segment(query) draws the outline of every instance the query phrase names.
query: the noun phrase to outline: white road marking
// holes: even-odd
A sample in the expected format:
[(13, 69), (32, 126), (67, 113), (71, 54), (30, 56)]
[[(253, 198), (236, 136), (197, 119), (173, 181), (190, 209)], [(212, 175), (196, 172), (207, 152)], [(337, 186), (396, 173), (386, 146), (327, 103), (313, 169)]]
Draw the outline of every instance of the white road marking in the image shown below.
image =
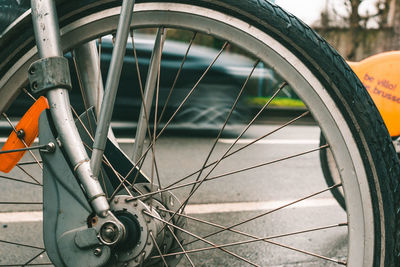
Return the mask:
[[(188, 214), (204, 214), (236, 212), (255, 211), (272, 210), (283, 206), (294, 201), (295, 200), (283, 200), (279, 201), (251, 202), (226, 203), (196, 204), (187, 205), (184, 211)], [(15, 223), (38, 222), (42, 221), (42, 211), (32, 211), (30, 212), (0, 212), (0, 224)], [(315, 199), (313, 200), (306, 200), (290, 206), (285, 209), (294, 209), (307, 208), (332, 207), (338, 205), (335, 199)]]
[(39, 222), (42, 221), (42, 211), (31, 211), (29, 212), (0, 212), (0, 223), (4, 224), (11, 223), (35, 222)]
[(117, 142), (120, 144), (133, 144), (135, 142), (135, 138), (117, 138)]
[[(265, 140), (260, 140), (255, 143), (256, 144), (260, 144), (267, 145), (265, 144), (272, 145), (310, 145), (319, 144), (319, 140), (315, 139), (269, 139)], [(256, 139), (239, 139), (236, 144), (248, 144), (252, 142)], [(235, 142), (235, 139), (219, 139), (220, 144), (221, 143), (232, 144)]]
[[(315, 139), (268, 139), (266, 140), (260, 140), (256, 142), (256, 144), (267, 145), (310, 145), (319, 144), (319, 140)], [(127, 144), (134, 143), (135, 139), (133, 138), (117, 138), (117, 142), (121, 144)], [(248, 144), (254, 141), (256, 139), (239, 139), (236, 144)], [(235, 139), (225, 139), (221, 138), (218, 142), (223, 143), (230, 144), (234, 143)], [(7, 137), (0, 137), (0, 143), (4, 143), (7, 141)], [(34, 142), (38, 144), (38, 138), (36, 138)]]
[[(193, 204), (189, 205), (185, 208), (185, 212), (189, 214), (200, 214), (219, 213), (236, 212), (253, 211), (272, 210), (283, 206), (294, 201), (295, 200), (283, 200), (281, 201), (252, 202), (225, 203), (207, 204)], [(317, 199), (313, 200), (306, 200), (290, 206), (286, 208), (303, 208), (326, 207), (338, 205), (337, 204), (336, 200), (332, 199)]]

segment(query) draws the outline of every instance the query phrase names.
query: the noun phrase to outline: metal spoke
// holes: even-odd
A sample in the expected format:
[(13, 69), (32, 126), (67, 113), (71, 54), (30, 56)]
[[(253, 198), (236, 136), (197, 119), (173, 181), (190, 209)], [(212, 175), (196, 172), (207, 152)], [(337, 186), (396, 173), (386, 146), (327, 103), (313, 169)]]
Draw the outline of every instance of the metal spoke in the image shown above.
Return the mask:
[[(270, 135), (287, 126), (292, 124), (302, 118), (306, 116), (311, 113), (308, 111), (304, 112), (304, 113), (281, 126), (274, 130), (258, 138), (254, 141), (230, 153), (229, 153), (222, 158), (225, 159), (246, 148), (260, 140)], [(148, 193), (141, 196), (139, 197), (149, 197), (150, 195), (159, 193), (167, 190), (168, 189), (172, 190), (175, 189), (195, 184), (198, 182), (193, 182), (185, 184), (182, 186), (174, 186), (177, 184), (183, 181), (200, 172), (202, 170), (201, 169), (186, 176), (167, 186), (162, 190), (155, 192)], [(211, 166), (216, 164), (218, 161), (214, 161), (206, 166), (205, 168), (207, 168)], [(128, 174), (126, 175), (125, 180), (127, 179), (127, 178), (135, 168), (132, 168)], [(139, 160), (134, 166), (137, 166), (139, 163), (139, 161), (143, 160), (144, 156), (142, 156)], [(149, 151), (150, 147), (149, 145), (149, 147), (145, 153)], [(133, 198), (137, 200), (138, 197)], [(212, 179), (205, 179), (208, 180), (214, 180)], [(136, 176), (137, 176), (139, 172), (138, 172)]]
[[(314, 253), (300, 249), (296, 248), (292, 246), (285, 245), (280, 243), (268, 240), (269, 239), (271, 239), (271, 237), (266, 237), (264, 238), (260, 238), (242, 241), (235, 242), (219, 245), (202, 248), (201, 248), (190, 250), (185, 251), (185, 253), (193, 253), (206, 251), (235, 246), (253, 243), (263, 241), (270, 244), (291, 250), (304, 254), (311, 256), (328, 261), (336, 263), (340, 265), (346, 265), (346, 262), (331, 258)], [(164, 257), (175, 256), (183, 254), (183, 252), (176, 252), (174, 253), (170, 253), (162, 255)], [(154, 256), (151, 258), (158, 258), (161, 256)]]
[[(200, 178), (202, 173), (206, 166), (223, 132), (232, 114), (238, 103), (240, 98), (250, 79), (260, 61), (261, 60), (257, 60), (254, 64), (252, 69), (247, 77), (238, 94), (231, 108), (227, 117), (224, 122), (224, 123), (219, 132), (205, 160), (201, 169), (197, 176), (196, 181), (199, 181)], [(196, 185), (198, 184), (194, 184), (192, 187), (188, 196), (181, 206), (178, 210), (184, 210), (190, 198), (194, 193), (197, 190)], [(175, 215), (174, 213), (171, 217), (171, 220)], [(218, 163), (218, 162), (214, 165), (215, 167)], [(197, 185), (199, 186), (202, 184), (200, 183)], [(224, 157), (227, 154), (225, 153)], [(208, 174), (205, 178), (207, 178)]]
[[(150, 139), (151, 135), (152, 137), (149, 125), (150, 125), (149, 120), (148, 108), (147, 108), (144, 94), (140, 71), (138, 63), (137, 53), (134, 40), (134, 34), (131, 30), (131, 40), (135, 61), (136, 69), (138, 77), (139, 85), (139, 90), (141, 95), (143, 110), (142, 108), (145, 121), (147, 132)], [(152, 149), (154, 154), (153, 146), (149, 146), (143, 155), (139, 159), (134, 166), (126, 175), (121, 181), (119, 186), (115, 189), (111, 196), (111, 201), (115, 196), (117, 192), (118, 192), (122, 185), (127, 179), (138, 164), (141, 161), (140, 167), (136, 169), (138, 170), (133, 181), (132, 184), (135, 184), (137, 178), (138, 178), (140, 171), (148, 152), (150, 148)], [(159, 181), (159, 174), (157, 164), (155, 159), (153, 160), (156, 174)], [(162, 32), (161, 30), (157, 33), (161, 34)], [(158, 48), (162, 49), (162, 45)], [(137, 142), (137, 139), (134, 140)], [(160, 53), (161, 58), (161, 50)]]
[[(158, 63), (156, 92), (156, 98), (154, 116), (154, 123), (153, 127), (152, 144), (153, 142), (152, 151), (152, 161), (151, 174), (150, 187), (150, 191), (155, 191), (153, 190), (154, 182), (154, 169), (156, 161), (155, 162), (156, 152), (156, 137), (158, 121), (158, 111), (159, 95), (160, 83), (161, 69), (162, 51), (163, 45), (165, 41), (166, 37), (166, 31), (164, 28), (162, 32), (163, 32), (164, 38), (162, 38), (163, 42), (161, 46), (159, 48), (158, 57), (159, 55)], [(157, 171), (158, 186), (161, 190), (163, 188), (162, 187), (160, 179)], [(150, 209), (152, 209), (152, 201), (153, 199), (151, 195), (149, 202), (150, 202)]]
[(192, 37), (189, 43), (188, 47), (182, 60), (179, 68), (176, 75), (173, 83), (169, 91), (168, 95), (161, 113), (159, 117), (159, 123), (163, 117), (165, 111), (168, 104), (173, 91), (174, 90), (179, 77), (183, 68), (184, 63), (185, 63), (189, 52), (197, 35), (197, 32), (194, 32)]
[[(291, 202), (287, 204), (277, 208), (269, 211), (228, 227), (196, 218), (188, 215), (182, 214), (177, 214), (180, 216), (213, 226), (222, 229), (212, 233), (200, 238), (195, 237), (197, 240), (192, 241), (184, 245), (187, 246), (198, 241), (204, 241), (205, 239), (225, 231), (230, 231), (239, 234), (254, 238), (250, 240), (242, 241), (220, 245), (213, 245), (209, 247), (185, 251), (188, 253), (197, 252), (231, 246), (246, 244), (254, 242), (261, 241), (302, 253), (311, 256), (337, 263), (337, 264), (346, 265), (346, 262), (330, 258), (310, 252), (290, 246), (289, 246), (269, 240), (273, 239), (295, 235), (317, 231), (333, 228), (340, 227), (349, 225), (346, 223), (342, 223), (320, 227), (309, 229), (288, 233), (265, 237), (261, 238), (244, 232), (232, 229), (233, 228), (246, 223), (288, 207), (310, 198), (316, 196), (325, 192), (341, 186), (341, 184), (338, 184), (318, 192), (297, 200)], [(182, 254), (182, 252), (177, 252), (175, 253), (170, 253), (163, 256), (170, 256)], [(161, 209), (162, 210), (170, 213), (174, 213), (172, 211)], [(191, 236), (195, 236), (194, 234)], [(178, 227), (175, 228), (179, 229)]]
[(27, 151), (31, 152), (31, 150), (37, 150), (44, 149), (48, 148), (48, 145), (40, 145), (36, 146), (32, 146), (23, 148), (15, 149), (6, 150), (0, 151), (0, 154), (4, 154), (18, 152)]
[(161, 56), (162, 50), (165, 40), (165, 28), (159, 28), (156, 37), (155, 42), (150, 61), (148, 70), (147, 79), (145, 83), (143, 103), (140, 112), (136, 133), (132, 159), (135, 163), (142, 155), (143, 147), (147, 128), (149, 124), (148, 120), (154, 96), (154, 92), (156, 88), (156, 84), (158, 75), (159, 65), (161, 60)]
[[(37, 164), (37, 162), (33, 161), (28, 161), (26, 162), (20, 162), (17, 164), (21, 166), (26, 165), (30, 165)], [(42, 163), (42, 161), (39, 162)]]
[[(125, 182), (128, 183), (129, 187), (133, 185), (129, 183), (130, 182), (125, 180), (127, 179), (123, 179), (124, 177), (114, 168), (105, 155), (103, 155), (102, 162), (103, 163), (110, 167), (114, 174), (118, 178), (120, 182), (120, 186), (122, 185), (130, 196), (133, 197), (132, 193), (131, 192), (127, 186), (126, 187)], [(115, 196), (117, 192), (116, 189), (113, 194), (111, 196), (109, 201), (111, 201)], [(85, 147), (91, 151), (92, 151), (92, 148), (88, 145), (85, 143), (83, 143)], [(104, 178), (102, 175), (104, 184), (105, 186)], [(101, 172), (100, 172), (101, 174), (103, 173)], [(118, 188), (120, 188), (119, 186)]]
[(325, 226), (308, 229), (294, 232), (287, 233), (285, 234), (281, 234), (273, 236), (266, 237), (265, 239), (274, 239), (279, 238), (296, 235), (313, 232), (324, 230), (341, 227), (348, 226), (348, 223), (339, 223), (337, 224), (336, 224)]
[(143, 267), (143, 265), (145, 258), (145, 252), (142, 252), (141, 255), (140, 263), (139, 267)]
[[(235, 154), (248, 147), (265, 138), (282, 129), (292, 124), (302, 118), (306, 116), (311, 112), (307, 111), (305, 112), (299, 116), (280, 126), (272, 131), (269, 132), (241, 147), (237, 149), (232, 152), (225, 155), (222, 159), (225, 159)], [(202, 170), (200, 169), (188, 175), (180, 179), (179, 179), (166, 187), (167, 188), (171, 187), (187, 179), (200, 172)], [(215, 162), (210, 163), (205, 166), (205, 169), (210, 167), (214, 165), (219, 161), (217, 160), (213, 161)]]
[[(153, 218), (162, 222), (166, 225), (172, 227), (189, 235), (201, 240), (202, 241), (214, 247), (216, 246), (215, 244), (210, 241), (199, 236), (186, 230), (171, 223), (167, 221), (157, 217), (146, 211), (144, 211), (142, 212), (146, 214), (149, 216), (153, 217)], [(253, 263), (247, 259), (244, 258), (234, 253), (223, 248), (217, 248), (220, 250), (243, 261), (253, 266), (260, 266), (254, 263)]]
[[(178, 107), (167, 122), (163, 127), (155, 138), (155, 140), (157, 140), (165, 130), (188, 99), (211, 68), (219, 57), (229, 44), (228, 42), (225, 42), (221, 49), (207, 68), (203, 73), (199, 79), (189, 92), (182, 101)], [(136, 161), (134, 162), (136, 163), (129, 173), (126, 176), (124, 180), (127, 179), (127, 178), (136, 167), (138, 163), (142, 160), (148, 151), (153, 147), (154, 143), (150, 143), (147, 149), (140, 158)]]
[[(138, 77), (139, 84), (139, 88), (141, 96), (143, 108), (140, 115), (138, 125), (144, 123), (146, 124), (147, 133), (150, 139), (152, 135), (151, 134), (149, 117), (152, 103), (153, 102), (149, 100), (151, 95), (145, 95), (149, 98), (146, 102), (142, 83), (136, 48), (134, 40), (134, 34), (131, 30), (131, 40), (135, 62), (136, 69)], [(158, 61), (157, 73), (152, 73), (152, 75), (157, 74), (157, 90), (159, 90), (159, 82), (161, 61), (162, 51), (165, 41), (166, 35), (166, 29), (160, 28), (157, 34), (156, 40), (152, 56), (150, 65), (155, 65)], [(152, 145), (153, 162), (159, 184), (161, 186), (157, 164), (155, 158), (155, 151)], [(153, 85), (151, 80), (155, 78), (153, 78), (148, 76), (146, 83), (146, 92), (150, 94), (149, 90)], [(134, 152), (136, 148), (141, 149), (140, 146), (143, 147), (143, 143), (137, 145), (135, 144)], [(144, 142), (144, 140), (138, 140), (138, 132), (134, 142)], [(142, 128), (138, 126), (137, 131), (144, 131)], [(135, 180), (137, 178), (141, 168), (139, 168)], [(147, 155), (148, 150), (145, 151), (145, 158)], [(158, 58), (154, 55), (153, 59), (153, 54), (157, 54), (158, 54)], [(158, 105), (158, 99), (156, 102), (156, 109)], [(156, 41), (159, 37), (160, 42)], [(135, 157), (135, 151), (132, 156)], [(140, 133), (143, 134), (145, 137), (145, 133)], [(160, 49), (157, 51), (156, 49)], [(144, 157), (143, 163), (145, 159)], [(153, 63), (154, 58), (155, 60)]]
[(230, 175), (246, 171), (257, 168), (276, 163), (290, 159), (304, 155), (321, 150), (321, 149), (325, 149), (329, 147), (329, 145), (324, 145), (314, 149), (313, 149), (300, 153), (282, 158), (275, 160), (270, 161), (248, 167), (243, 168), (238, 170), (233, 171), (218, 175), (210, 178), (214, 179)]
[[(246, 243), (248, 243), (256, 241), (265, 241), (269, 239), (273, 239), (285, 237), (302, 234), (312, 232), (324, 230), (334, 228), (346, 226), (348, 226), (348, 223), (341, 223), (325, 226), (317, 227), (309, 229), (298, 231), (282, 234), (275, 235), (273, 236), (269, 236), (261, 238), (245, 232), (230, 228), (226, 226), (219, 225), (219, 224), (208, 221), (191, 216), (186, 214), (178, 213), (177, 215), (188, 219), (208, 225), (218, 228), (223, 229), (223, 231), (227, 231), (248, 237), (252, 237), (254, 241), (246, 241)], [(162, 208), (158, 208), (162, 211), (164, 211), (169, 213), (173, 213), (173, 211)], [(185, 246), (187, 246), (200, 240), (195, 240), (185, 244)], [(173, 253), (176, 254), (178, 253)]]
[(162, 192), (170, 190), (174, 190), (185, 187), (195, 184), (199, 184), (203, 181), (203, 182), (218, 179), (234, 174), (252, 169), (261, 167), (280, 162), (286, 160), (294, 158), (324, 149), (328, 148), (329, 146), (330, 145), (325, 145), (314, 149), (310, 150), (300, 153), (295, 154), (282, 158), (275, 160), (265, 162), (260, 164), (245, 168), (229, 172), (219, 175), (211, 177), (208, 177), (204, 180), (190, 182), (185, 184), (168, 187), (165, 187), (164, 189), (153, 192), (147, 193), (127, 200), (128, 202), (133, 201), (137, 199), (145, 198), (155, 194), (158, 194)]
[(3, 243), (13, 245), (25, 247), (30, 248), (42, 250), (45, 250), (45, 248), (35, 246), (24, 244), (8, 241), (4, 240), (0, 240), (0, 243)]
[[(183, 67), (184, 62), (185, 62), (190, 49), (194, 40), (196, 36), (196, 33), (194, 33), (184, 57), (181, 63), (181, 65), (176, 76), (173, 84), (171, 88), (165, 104), (158, 120), (160, 122), (162, 118), (167, 105), (172, 94), (172, 92), (176, 84), (178, 78)], [(145, 107), (144, 95), (143, 91), (143, 87), (141, 78), (140, 69), (138, 63), (137, 52), (134, 43), (133, 30), (131, 33), (133, 51), (134, 55), (137, 74), (139, 83), (139, 87), (142, 99), (142, 104)], [(139, 162), (141, 162), (140, 166), (134, 179), (133, 184), (134, 184), (138, 176), (145, 159), (150, 148), (153, 148), (153, 144), (151, 143), (144, 154), (137, 162), (134, 166), (137, 166)], [(151, 136), (149, 125), (148, 115), (146, 109), (144, 108), (146, 118), (148, 127), (148, 135)], [(159, 177), (157, 165), (156, 161), (154, 161), (155, 168), (158, 179)], [(132, 169), (127, 176), (128, 177), (134, 169)], [(158, 129), (158, 122), (155, 128)], [(159, 180), (159, 185), (161, 188), (161, 184)], [(154, 155), (154, 151), (153, 152)]]
[[(232, 106), (226, 119), (225, 120), (223, 125), (218, 133), (217, 137), (216, 137), (212, 146), (205, 160), (201, 169), (197, 176), (196, 181), (198, 181), (213, 152), (222, 134), (233, 112), (236, 107), (243, 92), (256, 68), (260, 61), (261, 60), (257, 60), (254, 65), (241, 88)], [(195, 185), (194, 184), (190, 192), (191, 195), (195, 190)], [(183, 205), (182, 209), (184, 209), (187, 203), (187, 200)]]
[[(15, 127), (12, 123), (10, 119), (8, 117), (6, 113), (2, 113), (2, 115), (7, 121), (12, 128), (16, 135), (17, 134), (18, 136), (18, 132)], [(40, 163), (36, 156), (34, 155), (32, 151), (28, 150), (28, 151), (32, 157), (37, 163), (40, 168), (43, 169), (43, 167)], [(28, 148), (28, 146), (24, 140), (22, 139), (24, 138), (19, 138), (19, 139), (23, 144), (26, 147), (24, 148)]]
[(23, 92), (31, 98), (34, 102), (38, 100), (32, 95), (32, 94), (28, 92), (26, 88), (23, 88)]
[(225, 50), (229, 45), (230, 44), (226, 41), (218, 53), (210, 64), (201, 76), (196, 83), (182, 101), (178, 107), (160, 131), (157, 136), (156, 139), (158, 139), (168, 126), (182, 107), (193, 93), (194, 91), (203, 79), (219, 57)]
[[(228, 247), (241, 245), (253, 243), (263, 241), (270, 244), (285, 248), (299, 252), (308, 255), (329, 261), (337, 263), (337, 264), (346, 265), (345, 262), (330, 258), (310, 252), (303, 250), (299, 249), (276, 242), (269, 240), (276, 238), (299, 234), (328, 229), (343, 226), (348, 224), (336, 224), (338, 225), (333, 225), (322, 227), (306, 230), (291, 233), (282, 235), (270, 236), (261, 238), (246, 234), (253, 238), (253, 239), (217, 245), (215, 247), (211, 246), (207, 247), (194, 249), (190, 250), (186, 250), (185, 252), (174, 252), (162, 255), (164, 257), (177, 256), (177, 255), (200, 252), (205, 251)], [(184, 245), (187, 246), (194, 242), (190, 242)], [(154, 256), (151, 258), (158, 258), (161, 256)], [(195, 242), (198, 240), (194, 241)]]
[(35, 183), (31, 182), (18, 179), (10, 177), (2, 176), (0, 176), (0, 179), (4, 179), (12, 181), (24, 183), (38, 186), (43, 186), (43, 185), (39, 183)]
[(75, 51), (71, 51), (74, 65), (75, 70), (77, 74), (78, 82), (82, 98), (86, 115), (88, 121), (90, 132), (92, 136), (94, 135), (93, 126), (92, 128), (91, 121), (89, 115), (88, 109), (89, 109), (88, 103), (88, 99), (84, 89), (81, 74), (79, 67), (78, 69), (78, 64), (76, 60), (76, 53)]
[(30, 174), (23, 168), (21, 167), (23, 166), (17, 165), (15, 166), (23, 172), (34, 181), (39, 184), (42, 184)]
[(270, 210), (261, 214), (257, 215), (245, 220), (227, 227), (222, 230), (217, 231), (209, 234), (203, 237), (203, 238), (207, 238), (213, 236), (222, 232), (236, 227), (247, 223), (254, 220), (265, 216), (276, 212), (283, 209), (294, 205), (298, 203), (316, 196), (329, 191), (335, 188), (342, 186), (342, 184), (340, 183), (325, 189), (296, 200), (290, 202), (277, 208)]
[[(71, 109), (73, 114), (77, 119), (85, 131), (88, 136), (92, 141), (93, 143), (94, 139), (92, 135), (89, 131), (86, 126), (83, 122), (80, 117), (77, 113), (75, 109), (71, 106)], [(102, 169), (101, 168), (99, 173), (100, 175), (101, 181), (103, 184), (104, 192), (107, 198), (109, 195), (107, 190), (107, 186), (106, 186), (104, 174)], [(84, 146), (88, 148), (91, 152), (92, 150), (92, 148), (88, 145), (84, 143)], [(88, 121), (90, 121), (88, 113), (87, 115)], [(103, 157), (105, 158), (104, 154)], [(104, 162), (104, 159), (103, 160)]]
[[(125, 177), (121, 176), (120, 183), (116, 189), (114, 191), (110, 198), (110, 201), (113, 200), (116, 195), (121, 187), (121, 186), (125, 186), (124, 184), (126, 183), (133, 188), (141, 195), (142, 195), (140, 191), (136, 187), (135, 189), (134, 185), (139, 174), (139, 170), (138, 171), (132, 183), (131, 183), (126, 179), (129, 177), (130, 173), (128, 173)], [(141, 168), (143, 166), (141, 165), (139, 169)]]
[[(73, 114), (81, 125), (90, 139), (92, 140), (90, 141), (94, 141), (93, 135), (91, 134), (89, 130), (83, 122), (78, 114), (75, 109), (71, 106), (71, 110)], [(87, 119), (89, 120), (89, 115), (87, 115)]]
[[(343, 184), (339, 183), (328, 188), (309, 195), (305, 197), (290, 202), (282, 206), (255, 216), (248, 219), (232, 225), (228, 227), (224, 227), (223, 229), (209, 234), (197, 240), (204, 241), (202, 240), (218, 234), (224, 231), (230, 231), (231, 229), (244, 224), (246, 223), (273, 213), (283, 209), (294, 205), (298, 203), (316, 196), (331, 190), (339, 187)], [(344, 226), (346, 224), (340, 224), (340, 226)], [(190, 242), (190, 244), (197, 241), (196, 239), (196, 241)], [(181, 215), (183, 214), (178, 214)], [(184, 215), (187, 216), (189, 215)]]
[[(174, 238), (182, 251), (181, 253), (183, 253), (187, 260), (188, 260), (192, 267), (196, 267), (195, 266), (188, 254), (184, 247), (182, 245), (180, 241), (176, 235), (175, 234), (173, 229), (169, 226), (167, 226), (167, 228), (170, 232), (171, 234)], [(166, 256), (165, 254), (164, 257)]]
[[(73, 55), (73, 60), (78, 79), (81, 94), (85, 109), (86, 116), (88, 117), (88, 109), (93, 106), (94, 109), (96, 120), (99, 120), (99, 111), (101, 107), (104, 94), (104, 90), (101, 73), (101, 62), (100, 58), (101, 52), (101, 38), (99, 38), (99, 51), (97, 48), (95, 40), (82, 44), (77, 47), (72, 51)], [(118, 145), (111, 127), (108, 128), (108, 137), (117, 147)], [(88, 119), (88, 124), (91, 133), (94, 137), (94, 127), (92, 122)]]
[(42, 202), (0, 202), (0, 205), (41, 205), (44, 203)]
[[(221, 49), (202, 75), (183, 100), (167, 122), (156, 136), (156, 140), (158, 139), (168, 126), (182, 107), (186, 102), (188, 99), (192, 94), (197, 87), (199, 83), (200, 83), (211, 68), (219, 57), (229, 44), (228, 42), (225, 42)], [(128, 173), (125, 177), (124, 180), (126, 180), (129, 176), (135, 169), (139, 162), (141, 162), (144, 158), (148, 151), (152, 148), (153, 144), (154, 143), (150, 143), (148, 147), (141, 157), (136, 161), (135, 162), (134, 166)]]
[[(110, 199), (112, 200), (115, 195), (120, 187), (123, 185), (129, 194), (132, 196), (129, 189), (128, 189), (124, 183), (125, 183), (126, 179), (124, 180), (121, 178), (125, 178), (115, 170), (115, 169), (109, 162), (106, 156), (104, 154), (103, 157), (102, 162), (111, 168), (111, 169), (118, 178), (120, 180), (120, 184), (116, 190), (115, 189)], [(91, 140), (94, 141), (94, 139), (92, 135), (87, 128), (73, 107), (71, 105), (71, 109), (74, 115), (77, 119)], [(102, 169), (100, 169), (100, 173), (101, 181), (102, 181), (105, 192), (106, 197), (109, 197), (109, 194), (107, 190), (107, 186), (106, 186), (104, 174)], [(92, 149), (88, 144), (84, 143), (83, 143), (86, 148), (91, 151), (92, 151)]]
[[(117, 177), (120, 182), (121, 185), (122, 183), (124, 187), (128, 194), (132, 197), (133, 197), (132, 193), (131, 192), (127, 186), (126, 186), (124, 181), (123, 183), (123, 176), (116, 170), (115, 169), (112, 165), (105, 156), (104, 159), (104, 161), (111, 169)], [(127, 182), (129, 186), (131, 186), (133, 185), (128, 182)], [(111, 201), (113, 198), (112, 196)]]
[[(223, 159), (223, 157), (227, 155), (232, 148), (250, 127), (258, 117), (278, 94), (287, 84), (286, 82), (283, 82), (279, 87), (278, 89), (270, 99), (261, 109), (255, 116), (242, 131), (236, 139), (230, 146), (226, 151), (218, 160), (213, 166), (209, 172), (201, 179), (199, 184), (197, 184), (197, 187), (193, 187), (192, 189), (186, 198), (181, 205), (177, 210), (171, 217), (169, 220), (171, 221), (179, 210), (184, 210), (187, 204), (190, 199), (198, 189), (209, 176), (213, 171), (219, 164)], [(198, 180), (200, 176), (196, 179), (196, 181)]]
[(45, 250), (43, 250), (35, 256), (24, 264), (22, 265), (24, 266), (28, 265), (37, 258), (44, 253), (45, 253)]
[(149, 233), (152, 240), (160, 256), (161, 257), (164, 264), (164, 266), (168, 267), (168, 265), (163, 255), (163, 254), (160, 249), (154, 236), (152, 235), (154, 234), (150, 231), (150, 233)]
[(235, 140), (226, 151), (222, 157), (215, 163), (213, 167), (207, 174), (204, 179), (208, 177), (211, 173), (218, 165), (229, 152), (237, 142), (247, 131), (254, 122), (260, 115), (269, 105), (272, 101), (287, 84), (286, 82), (283, 82), (269, 100), (259, 111), (254, 117), (246, 126), (238, 136)]

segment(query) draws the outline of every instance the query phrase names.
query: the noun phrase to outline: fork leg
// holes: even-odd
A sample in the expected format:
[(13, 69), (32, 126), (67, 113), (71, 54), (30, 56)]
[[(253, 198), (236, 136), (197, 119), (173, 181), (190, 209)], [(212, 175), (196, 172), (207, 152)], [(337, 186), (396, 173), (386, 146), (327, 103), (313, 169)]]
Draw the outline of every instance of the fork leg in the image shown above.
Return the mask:
[(92, 156), (90, 161), (90, 165), (94, 174), (98, 175), (106, 143), (112, 115), (122, 67), (124, 56), (125, 56), (127, 39), (129, 34), (130, 24), (132, 20), (132, 13), (135, 1), (133, 0), (123, 0), (118, 25), (116, 36), (115, 46), (113, 50), (108, 74), (101, 108), (93, 146)]
[[(67, 90), (58, 88), (48, 91), (46, 95), (49, 102), (51, 114), (62, 145), (66, 152), (76, 173), (84, 188), (87, 195), (88, 199), (97, 215), (105, 217), (109, 210), (109, 205), (103, 191), (97, 178), (92, 172), (89, 159), (75, 125), (70, 108), (69, 94)], [(62, 57), (63, 54), (60, 42), (58, 20), (55, 7), (55, 1), (51, 0), (31, 0), (32, 16), (36, 42), (40, 58), (57, 57)]]
[[(99, 114), (104, 94), (104, 90), (99, 61), (99, 54), (97, 48), (96, 41), (90, 41), (90, 42), (82, 44), (75, 48), (74, 52), (75, 56), (76, 66), (76, 70), (78, 74), (78, 78), (83, 88), (80, 89), (84, 91), (84, 96), (86, 101), (85, 110), (92, 106), (95, 108), (96, 118), (99, 119)], [(109, 127), (108, 134), (108, 138), (115, 146), (119, 147), (114, 134), (111, 127)]]

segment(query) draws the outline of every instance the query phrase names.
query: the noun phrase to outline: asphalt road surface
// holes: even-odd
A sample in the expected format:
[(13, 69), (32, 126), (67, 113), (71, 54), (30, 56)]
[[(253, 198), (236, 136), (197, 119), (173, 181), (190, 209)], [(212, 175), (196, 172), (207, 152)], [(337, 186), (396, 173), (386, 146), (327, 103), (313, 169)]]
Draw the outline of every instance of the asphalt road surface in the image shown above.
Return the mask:
[[(338, 266), (337, 264), (294, 250), (294, 248), (339, 260), (346, 257), (347, 227), (337, 227), (295, 235), (281, 236), (290, 233), (347, 222), (346, 215), (328, 192), (323, 193), (272, 213), (267, 212), (327, 188), (320, 169), (318, 152), (309, 153), (280, 162), (265, 164), (275, 160), (318, 148), (320, 130), (314, 126), (290, 126), (223, 160), (208, 177), (222, 177), (204, 182), (191, 199), (186, 209), (186, 214), (225, 226), (229, 226), (262, 214), (260, 218), (234, 228), (258, 237), (280, 236), (270, 240), (291, 247), (291, 249), (266, 242), (251, 242), (244, 245), (230, 246), (226, 249), (262, 266)], [(201, 168), (213, 144), (215, 138), (207, 135), (197, 135), (195, 131), (187, 130), (178, 134), (170, 134), (158, 140), (155, 151), (158, 172), (162, 188)], [(41, 233), (42, 235), (40, 205), (0, 205), (0, 240), (12, 240), (42, 248)], [(41, 201), (41, 187), (2, 179), (0, 189), (0, 201)], [(191, 253), (190, 257), (201, 266), (248, 266), (248, 264), (222, 251), (214, 249), (211, 254), (207, 251), (198, 253)], [(42, 251), (33, 248), (25, 255), (26, 249), (20, 247), (0, 242), (0, 265), (25, 262)], [(256, 125), (250, 129), (230, 151), (246, 146), (254, 140), (277, 127), (273, 125)], [(219, 159), (232, 144), (240, 130), (239, 126), (220, 138), (208, 163)], [(252, 239), (232, 232), (226, 231), (221, 234), (212, 237), (208, 240), (215, 244), (224, 244)], [(219, 229), (202, 223), (191, 222), (187, 222), (195, 233), (209, 233)], [(132, 152), (133, 139), (124, 137), (117, 140), (129, 156)], [(12, 174), (24, 180), (33, 182), (31, 178), (19, 169), (15, 169)], [(185, 187), (173, 191), (180, 200), (192, 187)], [(38, 177), (41, 171), (37, 166), (23, 166), (28, 171)], [(192, 244), (190, 249), (207, 247), (210, 245), (199, 241)], [(150, 159), (142, 167), (150, 177), (152, 166)], [(42, 253), (32, 263), (42, 263), (48, 261)], [(190, 266), (187, 260), (183, 258), (181, 266)], [(197, 176), (193, 176), (184, 182), (193, 182)], [(263, 165), (258, 167), (242, 171), (254, 165)], [(234, 174), (223, 175), (233, 171), (240, 171)], [(203, 178), (208, 172), (209, 168), (202, 173)], [(32, 161), (27, 154), (25, 161)], [(154, 171), (153, 180), (158, 180)]]

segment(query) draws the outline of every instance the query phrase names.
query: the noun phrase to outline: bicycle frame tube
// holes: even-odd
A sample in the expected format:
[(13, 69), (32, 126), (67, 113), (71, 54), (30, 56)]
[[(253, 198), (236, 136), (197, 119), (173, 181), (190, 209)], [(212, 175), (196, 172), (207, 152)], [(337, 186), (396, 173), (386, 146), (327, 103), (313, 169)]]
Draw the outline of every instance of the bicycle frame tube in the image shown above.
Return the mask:
[[(88, 199), (97, 215), (103, 217), (107, 216), (109, 209), (109, 205), (103, 191), (97, 178), (93, 173), (91, 168), (89, 159), (77, 130), (70, 108), (70, 103), (67, 89), (56, 88), (47, 92), (47, 97), (49, 102), (50, 110), (60, 140), (69, 158), (74, 169), (86, 192)], [(57, 57), (62, 57), (63, 53), (60, 44), (58, 20), (54, 1), (50, 0), (31, 0), (32, 16), (36, 42), (40, 58)]]
[(82, 44), (75, 48), (74, 51), (76, 66), (79, 82), (81, 84), (85, 99), (84, 98), (85, 110), (89, 107), (94, 107), (97, 120), (99, 116), (100, 108), (104, 93), (103, 82), (101, 76), (100, 66), (99, 61), (99, 54), (97, 50), (96, 41), (90, 41), (90, 42)]
[(157, 33), (154, 47), (152, 55), (150, 61), (148, 73), (144, 91), (144, 98), (143, 103), (141, 108), (138, 122), (132, 158), (133, 162), (138, 162), (142, 154), (144, 144), (144, 140), (146, 136), (146, 132), (148, 125), (148, 117), (150, 113), (156, 85), (158, 73), (158, 65), (160, 64), (161, 56), (161, 52), (163, 45), (165, 41), (165, 30), (160, 28)]
[[(99, 114), (104, 94), (104, 91), (99, 62), (99, 54), (97, 50), (96, 41), (91, 41), (80, 45), (74, 49), (76, 68), (80, 85), (84, 93), (83, 97), (85, 98), (85, 109), (88, 109), (90, 107), (94, 107), (97, 120), (99, 118)], [(108, 133), (108, 138), (115, 146), (119, 147), (111, 127), (110, 126)], [(94, 129), (88, 129), (91, 131)]]
[(130, 27), (130, 23), (132, 20), (132, 12), (135, 1), (133, 0), (124, 0), (121, 9), (121, 14), (119, 19), (116, 37), (115, 47), (113, 51), (111, 61), (107, 78), (103, 101), (100, 111), (100, 115), (96, 132), (93, 148), (92, 159), (91, 157), (90, 165), (95, 175), (98, 175), (105, 147), (114, 105), (124, 58), (126, 49), (126, 45)]

